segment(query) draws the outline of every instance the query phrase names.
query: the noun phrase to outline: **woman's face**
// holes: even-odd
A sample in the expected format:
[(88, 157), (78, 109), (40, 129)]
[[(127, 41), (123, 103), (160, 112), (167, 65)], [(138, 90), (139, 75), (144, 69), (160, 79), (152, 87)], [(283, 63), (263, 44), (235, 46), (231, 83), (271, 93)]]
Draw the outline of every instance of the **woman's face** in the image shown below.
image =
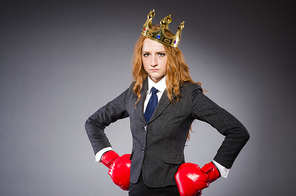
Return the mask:
[(152, 40), (148, 38), (146, 38), (143, 43), (142, 54), (142, 60), (145, 71), (147, 72), (149, 76), (153, 81), (157, 83), (159, 81), (166, 75), (167, 69), (167, 54), (164, 47), (161, 43)]

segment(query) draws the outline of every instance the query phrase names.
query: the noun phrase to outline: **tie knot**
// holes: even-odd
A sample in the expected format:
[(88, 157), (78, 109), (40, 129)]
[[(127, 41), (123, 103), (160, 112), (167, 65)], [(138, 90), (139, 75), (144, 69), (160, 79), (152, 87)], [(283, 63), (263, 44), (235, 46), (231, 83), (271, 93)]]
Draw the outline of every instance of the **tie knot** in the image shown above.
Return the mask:
[(159, 91), (155, 88), (153, 87), (152, 86), (151, 91), (154, 95), (155, 94)]

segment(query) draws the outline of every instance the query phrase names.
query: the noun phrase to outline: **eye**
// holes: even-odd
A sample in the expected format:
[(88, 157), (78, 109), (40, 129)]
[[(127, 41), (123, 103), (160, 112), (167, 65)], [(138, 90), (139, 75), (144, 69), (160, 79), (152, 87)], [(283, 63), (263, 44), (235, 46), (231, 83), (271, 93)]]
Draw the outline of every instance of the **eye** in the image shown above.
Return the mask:
[(148, 57), (149, 55), (149, 53), (143, 53), (144, 58), (145, 57)]
[(158, 53), (158, 56), (163, 57), (167, 54), (164, 53)]

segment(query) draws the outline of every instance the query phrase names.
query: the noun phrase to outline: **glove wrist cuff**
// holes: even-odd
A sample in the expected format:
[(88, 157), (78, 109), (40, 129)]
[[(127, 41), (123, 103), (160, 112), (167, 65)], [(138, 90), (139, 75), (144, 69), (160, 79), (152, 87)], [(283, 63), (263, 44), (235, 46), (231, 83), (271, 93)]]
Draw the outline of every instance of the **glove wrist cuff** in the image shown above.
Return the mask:
[(112, 162), (120, 156), (114, 151), (106, 151), (108, 152), (104, 153), (101, 159), (101, 161), (105, 166), (109, 168)]
[(205, 164), (201, 169), (202, 171), (206, 173), (208, 177), (210, 182), (213, 182), (221, 176), (220, 172), (219, 171), (216, 166), (215, 166), (213, 162), (212, 162)]

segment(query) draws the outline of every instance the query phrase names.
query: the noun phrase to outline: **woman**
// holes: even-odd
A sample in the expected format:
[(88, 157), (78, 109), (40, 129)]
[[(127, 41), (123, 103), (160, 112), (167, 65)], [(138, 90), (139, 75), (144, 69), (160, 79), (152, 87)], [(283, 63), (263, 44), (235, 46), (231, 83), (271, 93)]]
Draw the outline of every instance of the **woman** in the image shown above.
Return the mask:
[[(133, 60), (133, 73), (134, 81), (127, 90), (93, 114), (86, 122), (86, 130), (94, 150), (97, 162), (101, 162), (109, 168), (109, 174), (114, 182), (124, 190), (129, 190), (129, 196), (142, 195), (197, 195), (212, 182), (221, 176), (226, 177), (235, 159), (249, 138), (249, 134), (243, 125), (234, 117), (205, 96), (199, 83), (194, 83), (189, 74), (189, 69), (178, 46), (181, 36), (181, 32), (184, 27), (184, 22), (180, 24), (175, 35), (168, 29), (168, 24), (172, 21), (170, 16), (164, 18), (158, 26), (152, 25), (152, 19), (155, 14), (154, 10), (149, 13), (141, 35), (135, 46)], [(226, 137), (213, 160), (201, 168), (197, 165), (192, 163), (185, 163), (184, 154), (184, 149), (191, 125), (196, 118), (210, 124)], [(119, 119), (130, 117), (130, 125), (133, 142), (131, 155), (124, 155), (120, 157), (111, 147), (110, 143), (104, 132), (105, 127)]]

